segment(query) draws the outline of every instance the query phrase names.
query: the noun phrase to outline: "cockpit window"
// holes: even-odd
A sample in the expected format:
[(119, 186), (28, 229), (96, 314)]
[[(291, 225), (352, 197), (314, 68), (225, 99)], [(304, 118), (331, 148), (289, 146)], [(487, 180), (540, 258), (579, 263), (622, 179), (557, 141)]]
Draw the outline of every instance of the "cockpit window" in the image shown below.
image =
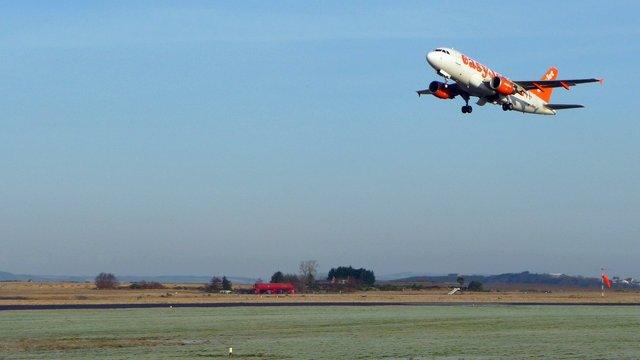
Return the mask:
[(442, 52), (447, 54), (450, 55), (449, 51), (442, 49), (435, 49), (436, 52)]

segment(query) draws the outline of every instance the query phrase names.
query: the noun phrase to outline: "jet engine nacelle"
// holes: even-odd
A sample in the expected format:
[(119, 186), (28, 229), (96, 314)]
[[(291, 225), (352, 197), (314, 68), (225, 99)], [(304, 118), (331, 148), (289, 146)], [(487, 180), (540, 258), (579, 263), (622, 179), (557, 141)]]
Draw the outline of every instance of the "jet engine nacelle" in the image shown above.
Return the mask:
[(489, 84), (491, 88), (500, 94), (505, 96), (512, 95), (516, 93), (516, 87), (514, 83), (503, 77), (496, 76), (491, 79)]
[(429, 91), (435, 96), (441, 99), (453, 99), (456, 95), (447, 85), (441, 82), (435, 81), (434, 81), (430, 83), (429, 87)]

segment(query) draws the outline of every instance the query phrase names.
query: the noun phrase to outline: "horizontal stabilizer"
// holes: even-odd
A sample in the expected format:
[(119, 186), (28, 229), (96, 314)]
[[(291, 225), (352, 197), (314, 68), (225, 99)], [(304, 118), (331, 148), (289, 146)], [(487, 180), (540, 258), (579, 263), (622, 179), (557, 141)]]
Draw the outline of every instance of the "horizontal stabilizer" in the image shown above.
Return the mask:
[(575, 104), (546, 104), (545, 107), (555, 110), (569, 109), (576, 108), (581, 108), (585, 107), (583, 105)]

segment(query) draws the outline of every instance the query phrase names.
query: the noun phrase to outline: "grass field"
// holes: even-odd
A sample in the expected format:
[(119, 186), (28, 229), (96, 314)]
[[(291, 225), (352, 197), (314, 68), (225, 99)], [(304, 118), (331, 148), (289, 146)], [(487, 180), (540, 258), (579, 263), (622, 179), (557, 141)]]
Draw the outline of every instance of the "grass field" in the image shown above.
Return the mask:
[(15, 358), (117, 358), (226, 357), (227, 347), (234, 347), (234, 358), (311, 359), (368, 358), (539, 358), (543, 357), (584, 359), (619, 358), (640, 359), (640, 307), (631, 306), (385, 306), (381, 307), (344, 307), (180, 308), (111, 310), (0, 311), (0, 357)]
[(110, 290), (96, 290), (94, 284), (82, 283), (41, 283), (19, 282), (0, 282), (0, 305), (41, 305), (64, 304), (123, 304), (170, 303), (176, 304), (233, 302), (240, 303), (303, 302), (402, 302), (425, 303), (460, 302), (491, 303), (531, 302), (542, 303), (640, 303), (640, 291), (609, 291), (603, 297), (598, 289), (549, 288), (547, 292), (542, 289), (489, 291), (490, 292), (466, 292), (448, 296), (449, 288), (434, 289), (417, 291), (372, 291), (337, 294), (333, 293), (260, 296), (233, 294), (207, 294), (193, 284), (165, 284), (167, 289), (132, 290), (128, 289)]

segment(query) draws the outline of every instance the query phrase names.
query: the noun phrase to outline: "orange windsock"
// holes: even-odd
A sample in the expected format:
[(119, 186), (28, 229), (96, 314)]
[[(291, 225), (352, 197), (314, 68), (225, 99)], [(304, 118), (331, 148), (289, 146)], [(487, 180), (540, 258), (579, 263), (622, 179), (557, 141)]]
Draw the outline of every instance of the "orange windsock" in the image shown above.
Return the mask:
[(606, 274), (602, 274), (602, 282), (607, 288), (611, 288), (612, 286), (612, 282), (608, 277)]

